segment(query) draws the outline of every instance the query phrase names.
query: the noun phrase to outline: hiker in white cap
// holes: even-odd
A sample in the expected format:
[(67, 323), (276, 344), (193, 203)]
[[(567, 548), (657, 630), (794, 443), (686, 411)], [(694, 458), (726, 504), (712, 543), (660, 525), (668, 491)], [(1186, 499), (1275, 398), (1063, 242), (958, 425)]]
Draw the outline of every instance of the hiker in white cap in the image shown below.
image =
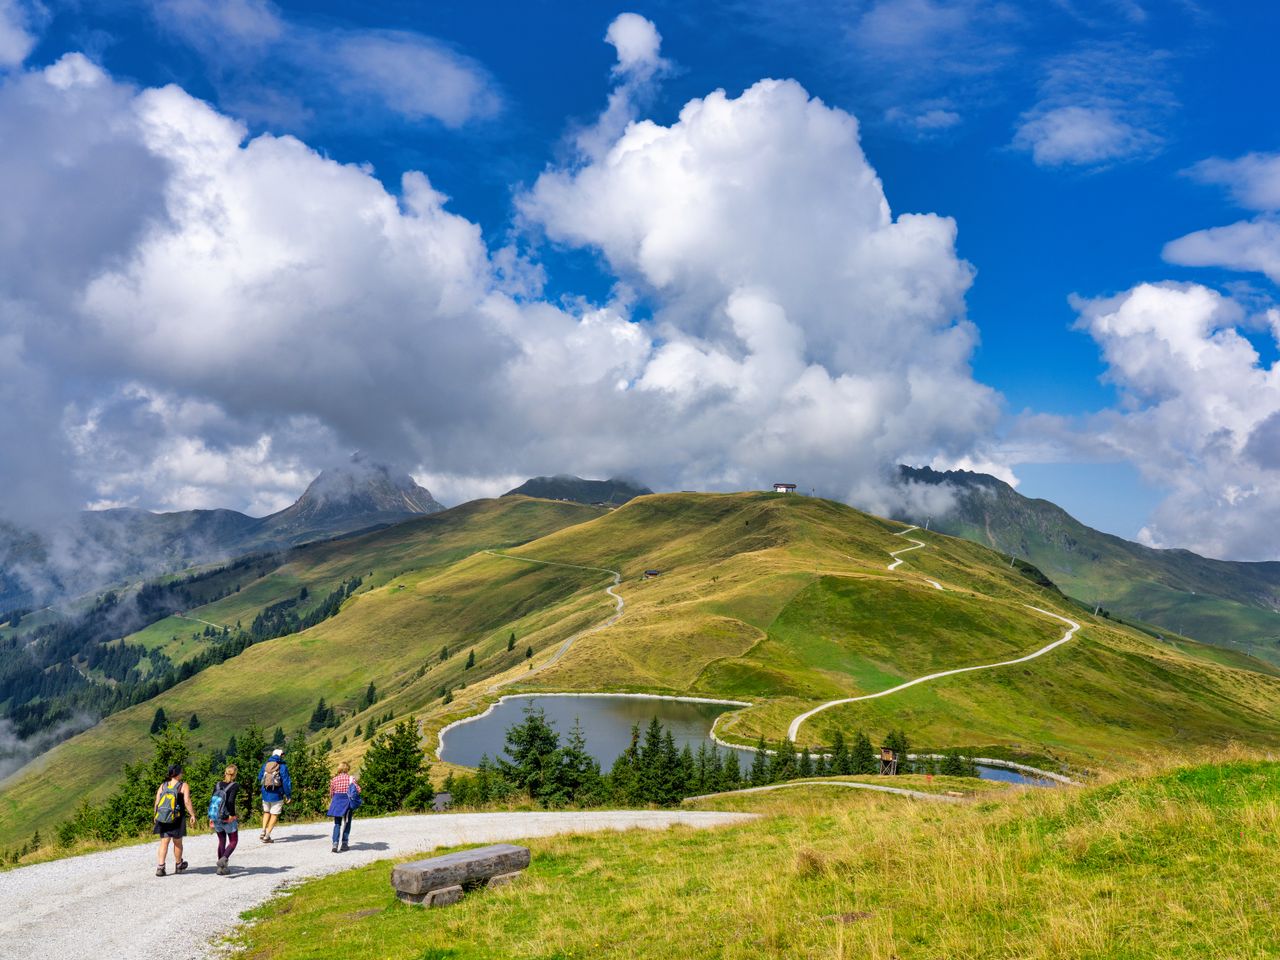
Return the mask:
[(260, 840), (265, 843), (272, 843), (271, 834), (282, 812), (284, 804), (291, 801), (292, 786), (288, 769), (283, 756), (283, 748), (276, 748), (259, 773), (258, 782), (261, 787), (263, 818), (263, 828)]

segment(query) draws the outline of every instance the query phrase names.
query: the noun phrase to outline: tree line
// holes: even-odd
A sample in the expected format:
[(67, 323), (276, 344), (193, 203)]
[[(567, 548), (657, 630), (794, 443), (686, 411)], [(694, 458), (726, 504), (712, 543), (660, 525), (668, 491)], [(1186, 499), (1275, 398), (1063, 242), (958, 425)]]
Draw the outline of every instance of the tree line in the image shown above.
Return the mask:
[[(286, 738), (280, 728), (270, 742), (256, 723), (230, 738), (226, 749), (198, 753), (190, 747), (188, 723), (167, 723), (152, 735), (152, 756), (124, 766), (123, 776), (110, 796), (99, 804), (83, 798), (73, 815), (55, 830), (57, 844), (67, 847), (81, 840), (109, 842), (145, 834), (152, 829), (154, 795), (172, 763), (183, 766), (196, 813), (202, 819), (213, 791), (229, 763), (237, 764), (241, 794), (236, 807), (242, 828), (250, 827), (260, 815), (257, 777), (273, 746), (283, 746), (293, 788), (292, 802), (284, 807), (283, 821), (313, 820), (324, 816), (329, 804), (328, 786), (332, 775), (331, 741), (309, 739), (305, 728)], [(369, 814), (430, 810), (434, 796), (415, 718), (411, 716), (394, 723), (393, 727), (372, 740), (358, 774), (365, 800), (361, 810)], [(11, 860), (31, 851), (30, 842), (25, 849), (7, 853)]]
[[(867, 735), (859, 730), (850, 741), (837, 731), (830, 749), (814, 753), (807, 747), (800, 751), (788, 739), (770, 745), (761, 737), (746, 771), (742, 769), (737, 753), (703, 742), (695, 752), (688, 744), (678, 748), (672, 733), (655, 716), (642, 733), (638, 724), (632, 728), (630, 743), (606, 773), (588, 751), (585, 734), (576, 720), (564, 742), (540, 708), (529, 706), (522, 721), (506, 730), (503, 754), (496, 760), (483, 756), (474, 774), (450, 775), (443, 784), (456, 806), (478, 806), (504, 802), (523, 794), (545, 807), (620, 805), (673, 806), (693, 796), (814, 777), (879, 774), (880, 754)], [(953, 749), (940, 761), (906, 759), (911, 745), (904, 731), (895, 730), (886, 737), (884, 745), (899, 755), (898, 773), (940, 773), (957, 776), (977, 776), (976, 766)]]

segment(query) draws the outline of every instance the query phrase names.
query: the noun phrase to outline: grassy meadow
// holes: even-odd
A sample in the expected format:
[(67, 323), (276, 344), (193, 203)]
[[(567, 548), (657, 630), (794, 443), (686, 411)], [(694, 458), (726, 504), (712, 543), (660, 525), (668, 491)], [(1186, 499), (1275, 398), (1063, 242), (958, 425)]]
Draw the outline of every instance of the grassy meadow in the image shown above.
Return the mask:
[[(1081, 770), (1129, 764), (1157, 746), (1212, 744), (1237, 736), (1263, 747), (1280, 747), (1280, 676), (1252, 659), (1184, 641), (1174, 644), (1084, 613), (1060, 594), (1031, 580), (999, 555), (965, 540), (916, 532), (928, 547), (906, 554), (901, 568), (887, 572), (888, 554), (906, 545), (898, 525), (822, 499), (768, 494), (670, 494), (643, 497), (613, 511), (521, 498), (482, 501), (374, 533), (306, 548), (238, 592), (185, 614), (217, 623), (251, 620), (259, 608), (306, 585), (315, 598), (353, 574), (366, 581), (336, 616), (300, 633), (263, 642), (58, 746), (0, 787), (0, 848), (65, 819), (83, 795), (98, 799), (112, 789), (122, 763), (149, 752), (147, 731), (157, 706), (172, 718), (201, 717), (194, 741), (215, 749), (251, 721), (291, 731), (305, 724), (320, 696), (344, 713), (340, 726), (320, 733), (334, 743), (333, 758), (359, 762), (367, 743), (355, 730), (374, 717), (416, 715), (431, 750), (442, 725), (482, 709), (502, 691), (627, 691), (743, 699), (754, 706), (722, 717), (719, 735), (745, 743), (782, 737), (792, 717), (820, 702), (881, 690), (924, 673), (1021, 657), (1062, 636), (1063, 624), (1027, 608), (1029, 604), (1076, 619), (1083, 627), (1075, 640), (1028, 664), (952, 677), (872, 701), (829, 709), (802, 727), (800, 745), (822, 746), (839, 730), (866, 729), (874, 738), (900, 726), (920, 745), (976, 747), (984, 754), (1048, 757)], [(580, 636), (562, 660), (540, 670), (564, 640), (614, 613), (605, 572), (520, 562), (510, 556), (619, 570), (627, 609), (616, 625)], [(372, 680), (381, 694), (378, 704), (361, 712), (358, 701)]]
[(1280, 954), (1280, 870), (1280, 763), (1237, 752), (1205, 763), (1155, 763), (1137, 775), (1082, 789), (1013, 788), (984, 794), (963, 805), (945, 805), (818, 785), (699, 801), (700, 807), (760, 812), (759, 821), (717, 829), (565, 836), (529, 840), (533, 865), (509, 887), (472, 892), (454, 907), (428, 912), (398, 903), (390, 889), (388, 861), (306, 882), (245, 915), (250, 922), (233, 937), (234, 957), (271, 960), (338, 955), (354, 960), (541, 960), (610, 957), (656, 960), (842, 957), (879, 960), (1058, 960), (1170, 960), (1258, 960)]

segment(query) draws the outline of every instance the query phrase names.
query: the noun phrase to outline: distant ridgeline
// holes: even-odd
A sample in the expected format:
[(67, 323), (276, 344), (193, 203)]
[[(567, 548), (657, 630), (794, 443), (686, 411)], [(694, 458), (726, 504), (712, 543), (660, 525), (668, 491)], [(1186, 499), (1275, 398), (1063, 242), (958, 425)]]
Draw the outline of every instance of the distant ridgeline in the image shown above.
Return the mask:
[(1209, 559), (1183, 549), (1155, 549), (1089, 528), (1048, 500), (1026, 498), (997, 477), (966, 471), (940, 471), (902, 466), (899, 471), (902, 483), (947, 486), (955, 493), (954, 507), (944, 515), (903, 517), (912, 522), (967, 539), (1034, 564), (1065, 592), (1089, 608), (1158, 628), (1153, 632), (1178, 634), (1280, 663), (1280, 562), (1240, 562)]
[(39, 534), (0, 521), (0, 623), (7, 621), (12, 613), (93, 593), (118, 584), (132, 582), (210, 562), (222, 562), (245, 554), (268, 552), (382, 526), (441, 511), (445, 508), (410, 476), (356, 457), (342, 466), (319, 473), (295, 504), (261, 519), (226, 509), (155, 513), (138, 509), (87, 510)]
[(282, 565), (287, 554), (247, 556), (222, 567), (173, 580), (148, 582), (131, 593), (107, 592), (81, 613), (50, 619), (50, 614), (9, 621), (18, 625), (0, 640), (0, 716), (12, 722), (15, 734), (23, 740), (79, 717), (97, 718), (149, 699), (212, 665), (227, 660), (256, 643), (309, 628), (336, 614), (344, 601), (363, 584), (359, 576), (348, 579), (323, 598), (312, 598), (304, 585), (297, 595), (271, 604), (262, 610), (247, 629), (190, 621), (197, 635), (210, 643), (200, 652), (176, 666), (163, 649), (147, 647), (120, 639), (166, 618), (237, 593), (242, 583), (252, 582)]
[(545, 499), (569, 501), (592, 505), (619, 506), (639, 496), (651, 495), (653, 491), (648, 488), (623, 479), (591, 480), (569, 475), (558, 475), (531, 478), (519, 486), (507, 492), (504, 496), (520, 495)]

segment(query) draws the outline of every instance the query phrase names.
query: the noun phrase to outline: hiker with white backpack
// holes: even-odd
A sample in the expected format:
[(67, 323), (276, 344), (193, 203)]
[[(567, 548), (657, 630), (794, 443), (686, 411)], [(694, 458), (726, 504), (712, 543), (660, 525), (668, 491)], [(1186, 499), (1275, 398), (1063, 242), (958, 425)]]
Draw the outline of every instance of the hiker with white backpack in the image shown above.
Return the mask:
[(170, 842), (173, 847), (175, 864), (174, 873), (182, 873), (189, 865), (183, 858), (183, 839), (186, 835), (188, 816), (193, 824), (197, 822), (191, 799), (189, 785), (185, 782), (181, 765), (175, 764), (168, 768), (166, 779), (158, 786), (154, 802), (154, 831), (160, 838), (157, 860), (156, 877), (166, 876), (166, 861)]
[(259, 772), (258, 780), (261, 790), (263, 817), (263, 828), (260, 840), (265, 843), (272, 843), (271, 834), (283, 810), (284, 804), (291, 802), (292, 785), (288, 769), (283, 756), (283, 748), (276, 748)]
[(208, 819), (211, 828), (218, 836), (217, 864), (217, 875), (226, 875), (230, 872), (228, 862), (238, 843), (238, 818), (236, 810), (236, 801), (240, 787), (237, 781), (238, 767), (233, 763), (225, 768), (222, 780), (215, 786), (208, 810)]
[(352, 818), (354, 812), (362, 802), (362, 793), (359, 784), (350, 774), (350, 764), (346, 761), (341, 761), (338, 765), (336, 774), (330, 781), (330, 802), (327, 813), (334, 821), (332, 840), (332, 853), (347, 852)]

